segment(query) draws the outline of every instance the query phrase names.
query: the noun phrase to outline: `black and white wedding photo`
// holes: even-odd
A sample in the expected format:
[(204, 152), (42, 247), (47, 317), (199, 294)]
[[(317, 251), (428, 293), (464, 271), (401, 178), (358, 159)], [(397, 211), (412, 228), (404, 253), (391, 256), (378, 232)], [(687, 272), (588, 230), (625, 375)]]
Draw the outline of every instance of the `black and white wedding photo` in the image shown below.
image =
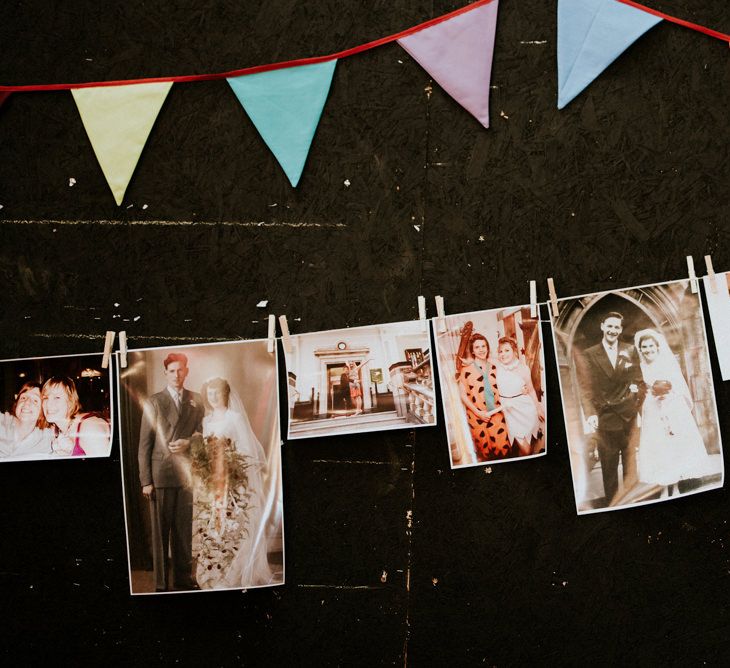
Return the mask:
[(129, 351), (128, 367), (120, 373), (120, 427), (131, 594), (141, 594), (262, 587), (284, 584), (283, 513), (276, 355), (267, 352), (266, 340)]
[(716, 405), (700, 298), (691, 292), (689, 281), (685, 280), (558, 300), (559, 315), (552, 318), (577, 511), (582, 514), (668, 500), (723, 486), (723, 458)]

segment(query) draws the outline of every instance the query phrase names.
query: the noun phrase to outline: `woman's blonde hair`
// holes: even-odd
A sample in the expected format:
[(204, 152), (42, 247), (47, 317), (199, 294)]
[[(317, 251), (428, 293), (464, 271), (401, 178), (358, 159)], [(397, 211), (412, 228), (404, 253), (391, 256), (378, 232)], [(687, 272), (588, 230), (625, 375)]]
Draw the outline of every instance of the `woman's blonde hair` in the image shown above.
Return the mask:
[(69, 405), (67, 413), (67, 419), (73, 419), (79, 413), (81, 406), (75, 383), (70, 377), (64, 376), (52, 376), (44, 382), (41, 392), (42, 397), (46, 395), (47, 390), (61, 387), (65, 392)]

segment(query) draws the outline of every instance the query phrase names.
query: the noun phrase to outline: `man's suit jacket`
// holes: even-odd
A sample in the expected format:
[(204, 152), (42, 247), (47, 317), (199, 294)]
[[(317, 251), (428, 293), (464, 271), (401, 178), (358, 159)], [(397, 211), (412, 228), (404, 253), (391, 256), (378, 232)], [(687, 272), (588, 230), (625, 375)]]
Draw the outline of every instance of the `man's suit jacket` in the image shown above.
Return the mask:
[(631, 357), (631, 348), (619, 344), (616, 367), (614, 368), (602, 344), (602, 342), (578, 354), (576, 364), (581, 392), (581, 400), (585, 416), (597, 415), (599, 422), (599, 429), (615, 430), (624, 428), (629, 421), (636, 417), (638, 410), (637, 394), (630, 391), (628, 386), (641, 383), (641, 370)]
[(187, 486), (189, 479), (188, 466), (190, 453), (171, 454), (168, 447), (169, 442), (181, 438), (188, 438), (196, 431), (201, 432), (204, 409), (203, 401), (199, 394), (184, 389), (179, 412), (167, 389), (150, 396), (144, 407), (140, 432), (138, 456), (141, 486), (152, 484), (156, 487), (174, 487)]

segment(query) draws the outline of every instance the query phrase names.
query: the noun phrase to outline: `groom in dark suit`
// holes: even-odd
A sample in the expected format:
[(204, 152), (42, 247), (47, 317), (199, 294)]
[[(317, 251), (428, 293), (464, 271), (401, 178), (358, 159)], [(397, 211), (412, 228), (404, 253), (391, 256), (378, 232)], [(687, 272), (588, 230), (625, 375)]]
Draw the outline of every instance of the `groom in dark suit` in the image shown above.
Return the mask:
[(618, 465), (621, 460), (624, 482), (635, 479), (636, 471), (635, 445), (633, 437), (639, 405), (638, 390), (642, 380), (637, 365), (632, 362), (631, 349), (621, 344), (619, 340), (623, 329), (623, 316), (616, 312), (608, 312), (601, 321), (602, 341), (578, 354), (576, 361), (579, 382), (582, 392), (581, 399), (586, 420), (596, 433), (597, 447), (601, 467), (606, 505), (610, 505), (618, 489)]
[(200, 395), (183, 388), (188, 373), (187, 356), (181, 353), (170, 353), (163, 361), (167, 386), (161, 391), (151, 396), (145, 405), (140, 430), (138, 457), (142, 493), (150, 502), (152, 533), (152, 549), (156, 591), (169, 590), (168, 573), (168, 555), (171, 550), (175, 589), (186, 590), (199, 588), (192, 574), (192, 508), (193, 500), (190, 479), (190, 438), (195, 431), (201, 432), (204, 407)]

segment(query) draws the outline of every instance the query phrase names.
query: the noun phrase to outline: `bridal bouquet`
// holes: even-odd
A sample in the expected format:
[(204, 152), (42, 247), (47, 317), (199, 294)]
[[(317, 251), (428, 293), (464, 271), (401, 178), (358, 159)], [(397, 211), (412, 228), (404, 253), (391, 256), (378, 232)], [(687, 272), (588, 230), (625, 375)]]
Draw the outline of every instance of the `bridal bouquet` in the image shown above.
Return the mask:
[(656, 397), (660, 408), (660, 420), (665, 432), (666, 436), (672, 437), (676, 434), (672, 424), (672, 417), (667, 411), (664, 405), (664, 399), (672, 392), (672, 383), (668, 380), (656, 380), (651, 387), (651, 394)]
[(248, 466), (247, 457), (237, 451), (231, 439), (211, 435), (203, 437), (202, 434), (196, 433), (191, 438), (190, 448), (192, 473), (196, 480), (202, 483), (209, 488), (218, 488), (222, 483), (231, 488), (246, 487), (248, 483), (248, 477), (246, 473)]
[(656, 380), (651, 387), (651, 392), (655, 397), (659, 398), (663, 398), (672, 391), (672, 385), (671, 381), (665, 380)]
[(191, 466), (194, 483), (193, 542), (193, 552), (197, 559), (197, 579), (202, 588), (215, 587), (224, 576), (237, 553), (242, 539), (248, 529), (249, 505), (250, 494), (247, 470), (249, 465), (248, 458), (236, 450), (235, 443), (229, 438), (196, 434), (191, 438)]

